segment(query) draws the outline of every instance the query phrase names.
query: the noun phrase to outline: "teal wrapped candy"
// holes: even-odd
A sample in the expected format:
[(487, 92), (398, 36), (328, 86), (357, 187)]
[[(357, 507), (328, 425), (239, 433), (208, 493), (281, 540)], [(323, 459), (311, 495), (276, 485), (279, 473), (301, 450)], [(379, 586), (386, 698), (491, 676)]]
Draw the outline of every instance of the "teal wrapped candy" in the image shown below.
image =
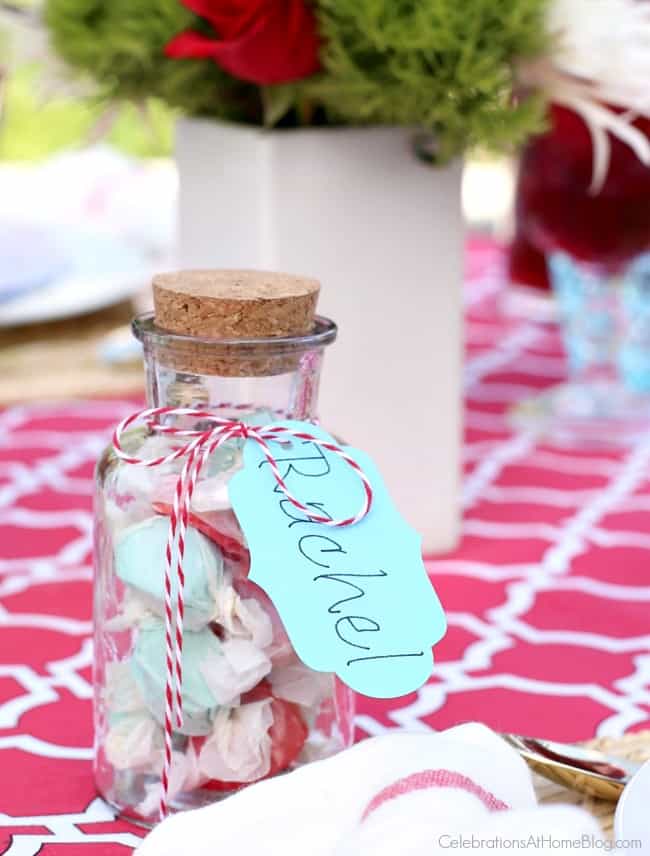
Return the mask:
[[(178, 732), (190, 736), (201, 736), (210, 733), (213, 721), (219, 706), (201, 671), (204, 666), (222, 658), (221, 643), (214, 633), (207, 628), (199, 632), (184, 631), (182, 664), (183, 670), (182, 700), (183, 726)], [(140, 628), (130, 664), (131, 671), (147, 708), (159, 723), (164, 723), (164, 707), (166, 676), (165, 653), (165, 631), (162, 621), (153, 620)]]
[[(169, 528), (169, 517), (155, 516), (125, 529), (115, 546), (115, 558), (116, 572), (119, 578), (143, 595), (147, 606), (159, 615), (163, 615), (165, 555)], [(210, 623), (215, 612), (215, 599), (223, 578), (223, 557), (217, 545), (193, 527), (187, 527), (183, 567), (185, 574), (184, 602), (185, 606), (185, 626), (191, 630), (197, 630)], [(174, 587), (173, 596), (177, 593)]]

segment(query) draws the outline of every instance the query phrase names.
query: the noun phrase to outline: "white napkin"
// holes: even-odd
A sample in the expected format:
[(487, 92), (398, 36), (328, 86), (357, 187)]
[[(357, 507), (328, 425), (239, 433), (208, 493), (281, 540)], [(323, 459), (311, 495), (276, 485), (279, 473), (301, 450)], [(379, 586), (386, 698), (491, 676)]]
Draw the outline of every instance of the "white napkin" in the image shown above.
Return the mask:
[(369, 739), (340, 754), (279, 777), (254, 785), (215, 805), (171, 817), (154, 829), (137, 850), (137, 856), (177, 856), (182, 853), (205, 856), (231, 852), (235, 856), (378, 856), (428, 856), (465, 851), (474, 854), (511, 853), (526, 848), (530, 853), (590, 856), (603, 852), (603, 841), (596, 821), (576, 807), (537, 807), (530, 775), (519, 755), (485, 726), (470, 723), (440, 733), (414, 734), (401, 733)]

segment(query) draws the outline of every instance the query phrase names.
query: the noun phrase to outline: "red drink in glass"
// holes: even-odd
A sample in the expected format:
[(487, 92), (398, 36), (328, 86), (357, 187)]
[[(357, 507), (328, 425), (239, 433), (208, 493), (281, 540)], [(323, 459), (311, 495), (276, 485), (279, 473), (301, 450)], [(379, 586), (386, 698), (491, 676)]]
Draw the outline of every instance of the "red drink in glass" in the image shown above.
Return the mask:
[[(517, 284), (548, 287), (548, 277), (541, 277), (549, 258), (557, 300), (555, 305), (569, 359), (569, 381), (515, 407), (511, 414), (516, 424), (571, 444), (632, 443), (650, 428), (650, 356), (648, 352), (650, 317), (648, 277), (636, 263), (636, 276), (625, 270), (631, 261), (650, 249), (650, 167), (643, 163), (634, 149), (609, 132), (607, 169), (601, 186), (593, 188), (594, 144), (588, 125), (577, 113), (559, 106), (550, 107), (550, 130), (528, 142), (521, 159), (516, 202), (517, 236), (510, 255), (510, 279)], [(636, 119), (633, 126), (650, 138), (650, 119)]]
[[(521, 240), (529, 243), (529, 262), (534, 281), (538, 278), (539, 260), (534, 251), (546, 254), (555, 250), (563, 250), (576, 259), (596, 263), (614, 272), (650, 246), (650, 167), (643, 164), (630, 146), (609, 134), (610, 155), (608, 172), (602, 187), (596, 193), (591, 190), (594, 157), (592, 137), (584, 120), (573, 111), (553, 105), (550, 110), (551, 129), (530, 142), (522, 154), (517, 195), (517, 230)], [(650, 119), (637, 119), (633, 125), (650, 137)]]

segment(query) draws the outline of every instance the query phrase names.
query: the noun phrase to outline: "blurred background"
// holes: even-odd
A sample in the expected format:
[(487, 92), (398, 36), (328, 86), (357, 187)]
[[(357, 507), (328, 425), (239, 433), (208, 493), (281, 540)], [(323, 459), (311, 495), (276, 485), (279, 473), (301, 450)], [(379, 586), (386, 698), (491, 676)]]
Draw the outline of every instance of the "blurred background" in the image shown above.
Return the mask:
[(176, 177), (171, 158), (173, 116), (162, 104), (109, 108), (66, 75), (50, 49), (39, 3), (29, 0), (0, 3), (0, 402), (139, 389), (141, 371), (130, 350), (130, 338), (124, 329), (153, 269), (170, 266), (175, 213)]
[[(173, 267), (178, 180), (173, 154), (175, 110), (151, 97), (138, 104), (115, 106), (97, 98), (89, 85), (72, 78), (50, 46), (39, 0), (11, 0), (0, 5), (0, 403), (45, 397), (134, 391), (142, 387), (139, 356), (125, 326), (135, 310), (146, 307), (148, 281), (152, 272)], [(470, 228), (503, 239), (509, 234), (514, 182), (514, 160), (509, 157), (484, 154), (476, 150), (466, 160), (462, 188), (463, 213)]]

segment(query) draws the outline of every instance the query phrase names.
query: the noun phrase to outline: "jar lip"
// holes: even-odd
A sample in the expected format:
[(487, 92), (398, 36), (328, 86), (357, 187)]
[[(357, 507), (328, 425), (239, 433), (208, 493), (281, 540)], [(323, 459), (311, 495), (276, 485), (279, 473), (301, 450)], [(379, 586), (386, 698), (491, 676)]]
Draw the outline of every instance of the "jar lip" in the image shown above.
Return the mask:
[(179, 346), (179, 348), (203, 346), (216, 350), (225, 349), (232, 355), (233, 349), (248, 350), (252, 348), (265, 350), (270, 353), (300, 350), (309, 350), (326, 346), (335, 341), (338, 333), (338, 328), (335, 322), (323, 316), (315, 315), (312, 332), (302, 335), (253, 338), (214, 338), (174, 333), (156, 326), (153, 311), (137, 315), (133, 320), (131, 326), (133, 334), (140, 342), (169, 347)]

